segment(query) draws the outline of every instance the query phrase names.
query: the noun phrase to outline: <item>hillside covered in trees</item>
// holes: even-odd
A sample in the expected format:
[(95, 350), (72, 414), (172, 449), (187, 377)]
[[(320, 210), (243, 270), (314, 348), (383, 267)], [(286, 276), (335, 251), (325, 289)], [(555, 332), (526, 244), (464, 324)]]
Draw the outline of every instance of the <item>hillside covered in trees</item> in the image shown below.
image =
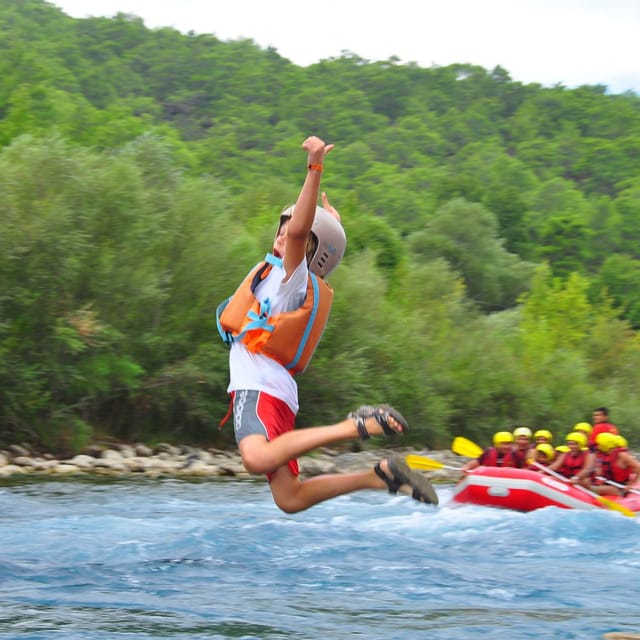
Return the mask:
[(545, 87), (511, 81), (507, 70), (464, 65), (424, 68), (395, 60), (369, 61), (350, 54), (302, 68), (249, 40), (224, 42), (211, 35), (183, 34), (170, 28), (149, 30), (138, 17), (73, 19), (43, 0), (5, 0), (0, 7), (0, 443), (24, 441), (50, 448), (77, 450), (90, 441), (110, 438), (231, 443), (231, 428), (218, 431), (217, 422), (227, 412), (227, 352), (216, 334), (214, 310), (269, 247), (280, 209), (295, 199), (306, 165), (300, 142), (312, 133), (334, 143), (322, 185), (341, 213), (349, 239), (345, 261), (330, 279), (337, 293), (331, 319), (311, 368), (299, 379), (302, 408), (299, 425), (331, 423), (359, 404), (385, 400), (399, 407), (414, 425), (409, 443), (446, 447), (453, 434), (484, 441), (497, 428), (519, 424), (551, 429), (559, 440), (596, 405), (610, 406), (612, 419), (632, 442), (640, 442), (640, 130), (640, 97), (633, 93), (610, 95), (605, 86)]

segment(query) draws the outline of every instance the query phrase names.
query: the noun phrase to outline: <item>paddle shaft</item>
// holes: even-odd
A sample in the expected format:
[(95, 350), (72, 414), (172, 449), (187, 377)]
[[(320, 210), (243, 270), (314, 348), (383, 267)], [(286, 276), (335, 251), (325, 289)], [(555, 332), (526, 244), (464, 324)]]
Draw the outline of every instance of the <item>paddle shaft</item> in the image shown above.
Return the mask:
[(625, 485), (608, 479), (603, 476), (596, 476), (596, 480), (597, 479), (605, 483), (620, 489), (622, 489), (628, 492), (640, 495), (640, 491), (638, 490), (629, 488)]
[[(570, 483), (569, 479), (557, 472), (546, 467), (538, 462), (532, 461), (531, 464), (535, 466), (544, 472), (568, 484)], [(574, 484), (575, 487), (596, 498), (602, 498), (595, 492), (593, 492), (583, 486), (578, 484)]]

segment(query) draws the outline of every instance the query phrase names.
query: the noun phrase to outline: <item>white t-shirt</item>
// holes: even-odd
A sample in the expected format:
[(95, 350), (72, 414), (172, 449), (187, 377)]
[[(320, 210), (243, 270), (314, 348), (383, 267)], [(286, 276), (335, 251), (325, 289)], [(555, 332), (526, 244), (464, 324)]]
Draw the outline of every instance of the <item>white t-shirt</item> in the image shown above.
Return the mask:
[[(297, 413), (299, 407), (297, 385), (294, 378), (280, 363), (266, 356), (249, 352), (243, 344), (238, 342), (231, 345), (229, 360), (230, 374), (229, 392), (242, 389), (263, 391), (286, 402), (293, 412)], [(287, 282), (282, 282), (286, 274), (282, 267), (274, 265), (268, 275), (257, 287), (254, 294), (261, 302), (270, 299), (272, 314), (295, 310), (302, 305), (306, 297), (308, 274), (306, 260), (303, 260), (293, 273)]]

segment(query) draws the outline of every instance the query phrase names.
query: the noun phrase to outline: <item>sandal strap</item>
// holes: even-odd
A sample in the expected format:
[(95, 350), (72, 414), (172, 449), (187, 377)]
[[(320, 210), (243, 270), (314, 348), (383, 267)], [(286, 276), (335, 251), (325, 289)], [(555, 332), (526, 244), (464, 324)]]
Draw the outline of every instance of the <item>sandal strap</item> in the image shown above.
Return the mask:
[(388, 423), (388, 419), (391, 415), (389, 411), (385, 406), (381, 406), (382, 411), (374, 411), (373, 416), (382, 428), (383, 432), (386, 436), (395, 436), (396, 432), (390, 427)]
[(365, 421), (367, 420), (361, 416), (354, 416), (356, 423), (357, 429), (360, 439), (365, 440), (369, 439), (371, 437), (366, 428)]
[(401, 424), (401, 429), (400, 433), (404, 434), (408, 431), (409, 427), (406, 420), (396, 409), (386, 404), (376, 406), (366, 405), (356, 410), (349, 413), (347, 417), (355, 420), (359, 437), (364, 440), (371, 438), (366, 427), (366, 420), (373, 417), (381, 427), (385, 436), (394, 436), (399, 434), (389, 425), (388, 419), (392, 417)]
[(398, 482), (395, 477), (393, 478), (386, 475), (382, 469), (379, 462), (373, 467), (375, 472), (381, 479), (385, 481), (389, 489), (389, 493), (396, 494), (402, 483)]
[(409, 468), (405, 461), (401, 456), (393, 455), (388, 458), (388, 467), (395, 481), (399, 486), (408, 485), (411, 489), (412, 498), (421, 502), (437, 505), (439, 501), (437, 494), (428, 479), (417, 472)]

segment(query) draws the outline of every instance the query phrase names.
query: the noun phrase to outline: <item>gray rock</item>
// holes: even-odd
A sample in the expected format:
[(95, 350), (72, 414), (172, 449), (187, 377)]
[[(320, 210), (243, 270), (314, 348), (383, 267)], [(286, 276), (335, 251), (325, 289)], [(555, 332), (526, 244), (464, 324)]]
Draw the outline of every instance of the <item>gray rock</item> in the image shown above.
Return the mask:
[[(24, 449), (19, 445), (14, 445), (12, 454), (0, 452), (0, 477), (7, 477), (19, 473), (42, 473), (65, 474), (86, 473), (102, 475), (116, 475), (139, 474), (152, 478), (171, 476), (257, 478), (245, 470), (237, 450), (201, 449), (190, 446), (179, 447), (165, 443), (156, 446), (155, 452), (144, 444), (118, 446), (113, 448), (96, 447), (90, 448), (68, 460), (59, 461), (49, 455), (35, 458), (30, 455), (18, 456), (14, 454)], [(390, 454), (390, 450), (378, 449), (367, 449), (357, 452), (326, 448), (321, 448), (299, 459), (302, 479), (326, 473), (344, 473), (371, 469), (377, 462)], [(391, 451), (396, 454), (417, 453), (451, 466), (461, 466), (466, 462), (448, 451), (433, 451), (419, 452), (409, 448), (403, 449), (396, 448)], [(460, 478), (460, 472), (444, 469), (423, 472), (435, 482), (453, 482)]]
[(26, 468), (17, 465), (10, 464), (0, 467), (0, 477), (9, 477), (13, 475), (23, 474), (27, 473)]
[(8, 447), (8, 452), (12, 458), (19, 457), (28, 457), (31, 455), (29, 450), (25, 447), (17, 444), (13, 444)]
[(101, 459), (111, 461), (122, 463), (123, 457), (120, 451), (116, 451), (111, 449), (107, 449), (102, 451), (101, 455)]
[(137, 456), (144, 457), (149, 457), (153, 455), (153, 450), (149, 447), (141, 443), (135, 444), (135, 451)]

